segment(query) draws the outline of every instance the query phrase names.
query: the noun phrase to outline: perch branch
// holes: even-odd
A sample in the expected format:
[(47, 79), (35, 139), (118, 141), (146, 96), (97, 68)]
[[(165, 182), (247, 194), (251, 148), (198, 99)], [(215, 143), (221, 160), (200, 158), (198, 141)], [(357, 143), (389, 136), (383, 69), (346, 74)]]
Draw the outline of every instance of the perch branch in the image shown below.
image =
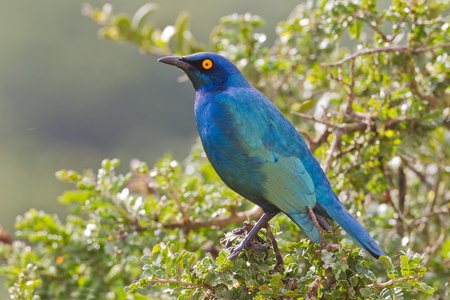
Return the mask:
[(255, 205), (253, 208), (247, 211), (242, 212), (238, 212), (227, 216), (222, 216), (218, 217), (208, 220), (191, 220), (188, 224), (182, 223), (171, 223), (161, 225), (165, 228), (169, 229), (180, 228), (197, 229), (203, 227), (212, 227), (214, 226), (219, 227), (223, 227), (230, 224), (235, 223), (243, 223), (249, 217), (252, 219), (259, 219), (263, 213), (262, 209)]
[(378, 284), (374, 283), (374, 284), (367, 285), (366, 288), (384, 288), (393, 284), (406, 282), (410, 280), (417, 280), (420, 278), (417, 276), (409, 276), (407, 277), (394, 280), (390, 280), (390, 281)]
[(170, 283), (179, 284), (184, 286), (197, 288), (202, 287), (206, 287), (210, 289), (212, 289), (211, 286), (207, 285), (202, 285), (192, 282), (186, 282), (181, 280), (167, 279), (148, 279), (148, 283), (156, 283), (163, 284)]
[(340, 147), (343, 131), (341, 128), (338, 128), (335, 132), (334, 138), (331, 147), (330, 152), (329, 152), (324, 165), (323, 170), (326, 173), (331, 165), (334, 155), (334, 154)]
[(273, 234), (269, 224), (267, 224), (266, 227), (267, 232), (271, 241), (272, 246), (274, 250), (276, 257), (277, 263), (274, 268), (273, 271), (279, 272), (282, 273), (284, 272), (284, 262), (283, 257), (280, 251), (276, 240)]
[(312, 220), (315, 227), (318, 229), (320, 237), (320, 244), (321, 248), (325, 249), (327, 244), (323, 236), (323, 231), (321, 227), (318, 222), (316, 217), (310, 204), (309, 206), (309, 203), (307, 207)]

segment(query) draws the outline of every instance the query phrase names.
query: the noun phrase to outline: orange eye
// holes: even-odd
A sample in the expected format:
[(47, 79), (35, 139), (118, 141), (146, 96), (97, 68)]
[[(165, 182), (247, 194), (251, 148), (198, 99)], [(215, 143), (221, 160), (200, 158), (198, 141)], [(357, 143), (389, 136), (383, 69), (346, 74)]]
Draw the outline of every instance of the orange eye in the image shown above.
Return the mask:
[(213, 66), (213, 62), (209, 59), (205, 59), (202, 63), (203, 68), (207, 70), (211, 68)]

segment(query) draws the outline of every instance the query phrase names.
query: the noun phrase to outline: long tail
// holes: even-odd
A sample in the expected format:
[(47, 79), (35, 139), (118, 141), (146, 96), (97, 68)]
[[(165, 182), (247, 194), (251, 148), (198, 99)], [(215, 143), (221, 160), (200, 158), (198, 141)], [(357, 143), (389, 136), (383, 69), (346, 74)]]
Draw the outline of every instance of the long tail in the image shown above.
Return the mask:
[(385, 255), (383, 251), (373, 239), (366, 230), (348, 211), (341, 203), (340, 201), (336, 199), (333, 204), (326, 207), (326, 211), (330, 217), (340, 225), (360, 246), (374, 257), (378, 258)]

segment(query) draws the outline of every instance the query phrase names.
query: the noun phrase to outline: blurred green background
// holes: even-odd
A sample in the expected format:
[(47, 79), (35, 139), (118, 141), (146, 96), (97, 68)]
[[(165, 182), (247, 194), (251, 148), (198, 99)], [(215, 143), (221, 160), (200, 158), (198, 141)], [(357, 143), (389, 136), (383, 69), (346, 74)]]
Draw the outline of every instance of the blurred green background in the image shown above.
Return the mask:
[[(63, 168), (79, 170), (98, 167), (103, 158), (120, 158), (125, 171), (131, 158), (138, 158), (151, 164), (165, 153), (170, 152), (180, 160), (187, 154), (197, 135), (192, 114), (194, 91), (188, 82), (180, 84), (175, 80), (183, 74), (177, 70), (157, 63), (156, 57), (140, 54), (134, 46), (103, 41), (96, 34), (98, 26), (80, 14), (83, 1), (10, 1), (2, 3), (0, 14), (0, 184), (1, 197), (0, 225), (12, 232), (15, 217), (33, 207), (52, 213), (65, 214), (65, 208), (57, 204), (57, 198), (65, 188), (73, 188), (58, 181), (54, 178), (54, 172)], [(192, 16), (192, 30), (200, 42), (208, 43), (209, 32), (217, 25), (220, 17), (236, 12), (249, 12), (263, 16), (268, 21), (264, 29), (270, 41), (274, 37), (273, 29), (278, 21), (286, 17), (299, 1), (281, 1), (274, 10), (273, 2), (257, 0), (247, 1), (160, 1), (160, 10), (150, 18), (159, 28), (171, 24), (182, 10), (188, 10)], [(117, 1), (110, 1), (116, 12), (126, 12), (131, 14), (148, 1)], [(89, 1), (94, 7), (101, 7), (106, 1)]]

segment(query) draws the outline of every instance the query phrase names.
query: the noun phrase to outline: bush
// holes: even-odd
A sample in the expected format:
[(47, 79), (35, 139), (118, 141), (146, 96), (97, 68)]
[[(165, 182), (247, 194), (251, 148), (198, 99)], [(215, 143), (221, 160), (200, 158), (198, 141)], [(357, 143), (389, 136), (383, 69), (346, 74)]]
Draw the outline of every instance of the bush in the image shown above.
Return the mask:
[[(161, 159), (150, 171), (145, 163), (133, 161), (130, 174), (116, 174), (117, 160), (104, 160), (98, 172), (59, 171), (58, 179), (76, 184), (77, 189), (61, 195), (60, 202), (71, 207), (71, 213), (64, 223), (56, 216), (33, 210), (18, 218), (16, 236), (23, 239), (0, 247), (1, 272), (7, 276), (10, 294), (13, 299), (126, 299), (154, 298), (231, 299), (432, 299), (444, 299), (448, 292), (450, 241), (446, 236), (448, 226), (450, 167), (450, 76), (448, 3), (444, 1), (393, 1), (390, 7), (380, 12), (373, 0), (357, 2), (324, 1), (315, 8), (312, 4), (300, 5), (276, 27), (277, 38), (272, 45), (266, 45), (264, 34), (256, 32), (264, 22), (260, 17), (248, 14), (224, 17), (212, 32), (209, 47), (196, 42), (189, 28), (189, 14), (181, 13), (174, 25), (162, 30), (147, 22), (148, 15), (156, 10), (156, 5), (146, 4), (133, 16), (114, 14), (109, 4), (98, 10), (86, 4), (82, 12), (100, 25), (100, 35), (107, 39), (135, 43), (141, 52), (157, 55), (175, 54), (180, 55), (208, 49), (230, 58), (241, 68), (250, 82), (273, 101), (297, 127), (322, 165), (341, 200), (378, 241), (388, 256), (377, 261), (367, 258), (338, 227), (327, 239), (341, 245), (324, 249), (310, 242), (291, 221), (280, 215), (260, 235), (260, 243), (270, 246), (266, 253), (246, 251), (235, 262), (225, 260), (230, 248), (242, 239), (242, 234), (252, 226), (246, 219), (256, 220), (262, 212), (223, 185), (209, 164), (200, 146), (196, 144), (186, 162), (180, 163), (168, 157)], [(342, 45), (345, 38), (350, 38), (354, 52)], [(232, 230), (243, 223), (245, 228)]]

